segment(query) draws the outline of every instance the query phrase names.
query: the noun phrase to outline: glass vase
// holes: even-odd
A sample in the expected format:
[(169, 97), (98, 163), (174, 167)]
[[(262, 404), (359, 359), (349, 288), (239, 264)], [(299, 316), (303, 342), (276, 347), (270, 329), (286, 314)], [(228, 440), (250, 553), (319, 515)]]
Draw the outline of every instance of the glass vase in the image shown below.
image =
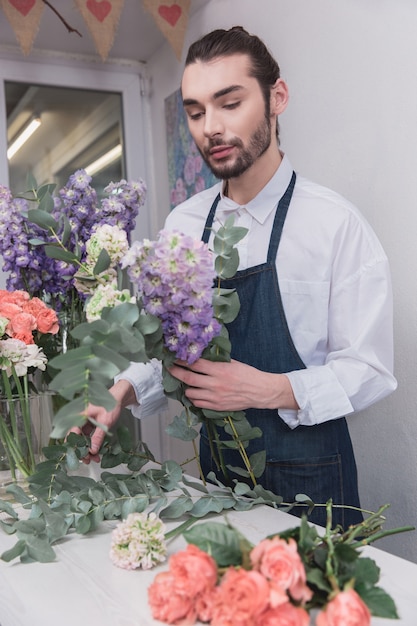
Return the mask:
[(52, 430), (53, 408), (53, 393), (46, 391), (25, 397), (13, 396), (10, 400), (0, 396), (0, 485), (4, 485), (22, 478), (26, 478), (34, 472), (36, 464), (42, 459), (42, 449), (49, 444), (50, 434)]

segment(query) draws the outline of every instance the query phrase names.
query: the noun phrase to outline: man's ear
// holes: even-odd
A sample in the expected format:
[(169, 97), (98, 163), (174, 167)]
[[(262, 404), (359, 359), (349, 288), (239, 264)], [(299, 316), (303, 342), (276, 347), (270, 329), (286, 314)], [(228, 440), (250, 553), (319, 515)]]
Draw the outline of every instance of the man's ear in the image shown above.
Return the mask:
[(283, 79), (279, 78), (271, 89), (271, 99), (270, 104), (271, 112), (271, 116), (277, 116), (284, 112), (287, 106), (289, 99), (289, 91), (287, 85)]

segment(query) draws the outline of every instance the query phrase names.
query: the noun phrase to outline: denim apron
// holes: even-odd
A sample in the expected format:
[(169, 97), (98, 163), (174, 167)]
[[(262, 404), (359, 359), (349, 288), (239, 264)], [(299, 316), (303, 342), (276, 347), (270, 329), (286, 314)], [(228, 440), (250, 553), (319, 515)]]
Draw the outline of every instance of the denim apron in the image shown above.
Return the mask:
[[(299, 426), (292, 430), (280, 417), (275, 409), (247, 409), (245, 413), (251, 425), (262, 429), (262, 437), (251, 441), (247, 449), (249, 455), (261, 450), (266, 450), (266, 470), (257, 481), (267, 489), (283, 497), (284, 502), (293, 502), (297, 493), (307, 494), (315, 503), (324, 503), (331, 497), (334, 503), (359, 507), (356, 464), (346, 421), (343, 417), (312, 426)], [(239, 296), (241, 308), (238, 317), (227, 326), (232, 346), (231, 357), (266, 372), (283, 373), (306, 368), (291, 339), (283, 307), (276, 268), (276, 257), (283, 227), (297, 176), (293, 173), (289, 186), (279, 202), (273, 224), (266, 263), (237, 272), (233, 278), (220, 281), (223, 288), (236, 289)], [(200, 458), (204, 474), (214, 471), (220, 480), (227, 481), (217, 469), (211, 457), (206, 430), (203, 426), (200, 441)], [(344, 526), (362, 521), (362, 514), (342, 508), (334, 509), (333, 522)], [(217, 205), (220, 199), (220, 193), (213, 203), (206, 222), (202, 240), (207, 244)], [(232, 450), (224, 450), (225, 464), (242, 467), (241, 454)], [(326, 521), (325, 507), (315, 507), (308, 520), (323, 525)], [(298, 515), (306, 511), (305, 507), (295, 507), (291, 512)], [(230, 478), (242, 478), (230, 472)]]

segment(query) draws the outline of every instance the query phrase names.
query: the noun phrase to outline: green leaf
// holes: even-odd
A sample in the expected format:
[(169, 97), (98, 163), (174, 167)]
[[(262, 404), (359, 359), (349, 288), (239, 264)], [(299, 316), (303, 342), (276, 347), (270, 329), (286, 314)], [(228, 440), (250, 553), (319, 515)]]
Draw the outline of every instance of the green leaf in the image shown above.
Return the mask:
[(363, 589), (361, 586), (355, 587), (356, 590), (368, 607), (372, 615), (377, 617), (393, 619), (398, 619), (398, 614), (396, 606), (392, 598), (382, 589), (378, 587), (373, 587), (369, 589)]
[(195, 502), (190, 512), (191, 515), (195, 517), (203, 517), (211, 513), (220, 513), (223, 509), (223, 503), (220, 498), (216, 498), (210, 495), (201, 498)]
[(44, 230), (48, 230), (52, 229), (57, 232), (59, 226), (55, 219), (51, 216), (49, 212), (43, 210), (37, 209), (30, 209), (28, 212), (28, 217), (29, 221), (34, 223)]
[(193, 503), (192, 499), (188, 496), (184, 495), (180, 495), (171, 502), (166, 508), (162, 509), (161, 513), (161, 517), (172, 519), (176, 519), (180, 517), (189, 511), (193, 510)]
[(199, 434), (198, 431), (188, 425), (186, 415), (184, 411), (180, 416), (175, 416), (172, 423), (166, 427), (165, 432), (170, 435), (178, 439), (185, 441), (192, 441), (197, 438)]
[(94, 267), (93, 272), (96, 276), (97, 275), (103, 272), (108, 269), (111, 263), (111, 259), (109, 254), (106, 249), (103, 248), (100, 252), (96, 263)]
[[(92, 353), (90, 346), (82, 346), (70, 350), (57, 356), (50, 360), (49, 364), (55, 369), (67, 369), (73, 364), (76, 368), (79, 363), (88, 359)], [(84, 324), (77, 326), (71, 334), (76, 338), (83, 338), (77, 336), (74, 331), (78, 329), (83, 326), (88, 326), (88, 324)]]
[(75, 525), (75, 529), (77, 533), (82, 534), (86, 534), (90, 531), (91, 525), (90, 518), (86, 515), (81, 515), (77, 520)]
[(117, 437), (120, 444), (121, 448), (124, 452), (130, 452), (134, 445), (131, 433), (129, 429), (125, 426), (121, 426), (117, 428)]
[(68, 470), (73, 471), (77, 470), (79, 467), (80, 461), (77, 455), (76, 454), (75, 450), (74, 450), (70, 448), (67, 450), (66, 459), (66, 463)]
[(186, 541), (195, 545), (212, 556), (215, 560), (219, 567), (237, 566), (242, 564), (242, 542), (247, 542), (245, 538), (235, 529), (227, 525), (214, 522), (208, 522), (201, 524), (197, 524), (182, 534)]
[(375, 585), (379, 581), (380, 573), (380, 569), (373, 559), (368, 557), (364, 557), (358, 558), (358, 553), (355, 551), (356, 560), (354, 574), (356, 583), (359, 584)]
[(15, 510), (10, 503), (4, 500), (0, 500), (0, 512), (4, 512), (5, 513), (10, 517), (14, 519), (18, 519), (18, 515)]
[(266, 452), (267, 451), (263, 450), (256, 453), (252, 454), (249, 458), (250, 465), (252, 469), (254, 475), (257, 479), (264, 473), (266, 465)]
[(54, 259), (60, 260), (70, 264), (76, 264), (78, 260), (77, 256), (72, 252), (57, 246), (58, 245), (45, 245), (44, 249), (47, 256)]
[(65, 214), (61, 216), (62, 222), (62, 226), (63, 226), (62, 230), (61, 241), (62, 245), (66, 245), (68, 241), (72, 231), (72, 228), (68, 218)]
[(92, 346), (92, 350), (95, 355), (101, 359), (109, 361), (117, 367), (121, 371), (127, 368), (130, 364), (129, 360), (123, 357), (116, 351), (105, 345), (96, 344)]
[(122, 519), (126, 519), (129, 514), (137, 512), (139, 513), (144, 511), (147, 505), (147, 499), (142, 497), (133, 497), (124, 501), (122, 507), (121, 511), (121, 515)]
[(217, 256), (215, 260), (215, 270), (218, 277), (223, 278), (230, 278), (235, 275), (239, 265), (239, 255), (237, 249), (232, 249), (229, 255), (225, 256), (221, 255)]
[(4, 562), (9, 562), (23, 554), (26, 548), (26, 540), (20, 539), (12, 548), (2, 553), (0, 557)]
[(14, 496), (15, 501), (19, 503), (24, 505), (26, 504), (30, 504), (32, 501), (26, 492), (16, 483), (12, 483), (6, 487), (6, 493), (11, 494)]

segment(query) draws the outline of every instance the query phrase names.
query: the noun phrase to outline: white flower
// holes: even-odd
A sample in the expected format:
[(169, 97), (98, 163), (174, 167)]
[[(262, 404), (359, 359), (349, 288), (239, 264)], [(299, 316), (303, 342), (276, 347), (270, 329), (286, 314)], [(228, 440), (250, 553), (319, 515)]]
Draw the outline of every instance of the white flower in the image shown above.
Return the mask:
[(116, 226), (112, 226), (108, 224), (104, 224), (97, 227), (94, 233), (86, 243), (87, 261), (87, 265), (95, 265), (96, 262), (102, 249), (106, 250), (110, 257), (112, 265), (116, 265), (120, 261), (124, 254), (128, 251), (129, 247), (126, 231)]
[(42, 349), (35, 344), (26, 344), (22, 341), (10, 338), (5, 340), (0, 340), (0, 369), (6, 370), (8, 377), (12, 372), (12, 366), (14, 366), (17, 376), (24, 376), (29, 368), (34, 367), (42, 370), (46, 369), (47, 359)]
[(8, 319), (4, 317), (0, 317), (0, 337), (4, 335), (6, 330), (6, 328), (9, 323), (9, 319)]
[(134, 303), (136, 301), (135, 297), (131, 295), (129, 289), (118, 290), (116, 281), (103, 285), (99, 284), (96, 289), (93, 295), (86, 305), (86, 315), (88, 322), (95, 320), (100, 318), (103, 308), (116, 306), (125, 302), (130, 302)]
[(138, 568), (149, 569), (166, 559), (165, 525), (157, 516), (154, 512), (149, 514), (143, 513), (132, 513), (128, 515), (127, 519), (120, 523), (112, 533), (112, 539), (110, 553), (110, 557), (114, 564), (125, 569), (134, 569)]

